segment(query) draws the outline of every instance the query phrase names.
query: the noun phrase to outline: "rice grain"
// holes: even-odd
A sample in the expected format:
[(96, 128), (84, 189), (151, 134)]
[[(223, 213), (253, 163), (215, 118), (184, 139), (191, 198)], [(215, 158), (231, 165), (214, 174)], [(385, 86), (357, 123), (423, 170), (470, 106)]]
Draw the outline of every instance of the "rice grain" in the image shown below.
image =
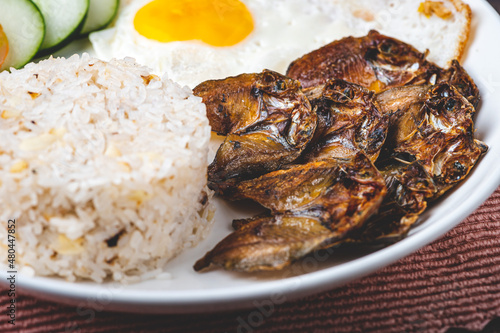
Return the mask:
[[(16, 219), (16, 235), (17, 263), (37, 275), (59, 275), (71, 281), (82, 278), (101, 282), (107, 278), (123, 281), (134, 281), (164, 273), (165, 264), (186, 247), (196, 245), (210, 229), (213, 206), (201, 199), (210, 193), (206, 186), (207, 157), (210, 129), (201, 99), (192, 95), (192, 91), (167, 79), (150, 75), (150, 70), (135, 63), (133, 59), (101, 61), (86, 55), (51, 59), (28, 65), (23, 69), (0, 73), (0, 183), (0, 220)], [(7, 258), (7, 226), (4, 222), (0, 232), (0, 256)]]

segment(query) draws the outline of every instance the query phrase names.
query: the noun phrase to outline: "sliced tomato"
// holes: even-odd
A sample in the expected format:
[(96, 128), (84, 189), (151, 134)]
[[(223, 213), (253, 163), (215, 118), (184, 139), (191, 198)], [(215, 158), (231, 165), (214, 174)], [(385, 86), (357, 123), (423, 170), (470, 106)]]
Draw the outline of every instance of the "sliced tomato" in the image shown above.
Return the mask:
[(0, 26), (0, 66), (2, 65), (6, 58), (8, 53), (9, 47), (9, 45), (7, 37), (1, 25)]

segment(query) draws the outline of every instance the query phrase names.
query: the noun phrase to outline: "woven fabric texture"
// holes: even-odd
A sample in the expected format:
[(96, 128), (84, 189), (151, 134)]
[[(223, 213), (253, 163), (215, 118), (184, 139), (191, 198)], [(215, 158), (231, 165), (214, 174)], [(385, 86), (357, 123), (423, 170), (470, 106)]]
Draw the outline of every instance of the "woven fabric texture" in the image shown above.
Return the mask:
[[(0, 284), (0, 332), (215, 332), (235, 332), (242, 333), (265, 332), (427, 332), (466, 333), (474, 332), (500, 333), (500, 187), (485, 203), (463, 222), (438, 240), (394, 264), (366, 277), (330, 291), (282, 304), (255, 308), (242, 311), (211, 314), (161, 315), (128, 314), (108, 312), (96, 305), (91, 311), (45, 301), (31, 296), (21, 290), (17, 295), (16, 326), (9, 324), (6, 310), (9, 300), (5, 286)], [(500, 11), (500, 0), (489, 0), (496, 9)]]
[[(90, 311), (40, 300), (22, 292), (18, 294), (16, 326), (9, 325), (5, 309), (9, 299), (4, 286), (0, 290), (0, 305), (2, 309), (0, 319), (0, 332), (119, 332), (138, 331), (161, 332), (388, 332), (478, 332), (496, 317), (500, 317), (500, 187), (483, 205), (464, 221), (438, 240), (396, 263), (373, 274), (331, 291), (286, 303), (241, 311), (211, 314), (161, 315), (126, 314), (107, 312), (99, 306)], [(495, 327), (499, 321), (494, 321), (488, 327)]]

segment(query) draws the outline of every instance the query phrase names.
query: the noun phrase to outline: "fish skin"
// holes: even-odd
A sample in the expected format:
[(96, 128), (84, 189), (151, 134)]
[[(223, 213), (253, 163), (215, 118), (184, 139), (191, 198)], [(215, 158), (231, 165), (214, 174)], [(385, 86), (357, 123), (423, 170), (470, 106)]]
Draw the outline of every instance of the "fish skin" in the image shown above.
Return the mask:
[(202, 83), (194, 89), (194, 94), (202, 98), (207, 108), (207, 114), (212, 129), (220, 134), (227, 135), (208, 169), (209, 187), (224, 197), (224, 190), (239, 180), (252, 178), (277, 169), (297, 159), (310, 141), (316, 128), (317, 116), (301, 89), (299, 82), (269, 70), (263, 72), (254, 74), (245, 74), (220, 80), (210, 80)]
[(455, 87), (476, 109), (479, 104), (480, 98), (479, 89), (467, 72), (457, 60), (452, 60), (450, 66), (444, 69), (426, 60), (427, 54), (420, 52), (410, 45), (372, 30), (365, 36), (357, 38), (349, 37), (332, 42), (297, 59), (290, 64), (286, 75), (300, 81), (303, 87), (307, 89), (319, 86), (332, 79), (342, 79), (362, 86), (378, 93), (391, 88), (412, 85), (432, 85), (442, 83), (447, 83)]
[[(474, 138), (473, 118), (480, 100), (479, 90), (462, 66), (455, 60), (448, 69), (443, 69), (425, 60), (426, 55), (407, 44), (372, 31), (367, 36), (359, 38), (350, 37), (332, 43), (298, 59), (290, 65), (286, 74), (302, 83), (304, 93), (317, 117), (315, 131), (298, 158), (278, 166), (274, 165), (260, 175), (256, 172), (250, 177), (233, 177), (218, 183), (219, 194), (232, 199), (250, 199), (267, 208), (267, 212), (252, 218), (233, 221), (234, 232), (225, 238), (195, 264), (195, 270), (200, 271), (216, 266), (229, 270), (249, 272), (281, 269), (310, 252), (345, 243), (369, 244), (392, 243), (404, 237), (429, 205), (466, 177), (488, 148), (484, 143)], [(243, 120), (236, 127), (249, 128)], [(235, 130), (226, 124), (221, 131)], [(272, 138), (273, 143), (280, 142), (278, 138)]]
[[(348, 242), (367, 243), (391, 243), (404, 237), (430, 203), (436, 200), (460, 182), (464, 180), (479, 160), (487, 152), (488, 146), (474, 138), (474, 121), (475, 109), (468, 98), (464, 97), (455, 87), (447, 83), (439, 83), (433, 86), (411, 86), (396, 88), (381, 93), (378, 99), (383, 111), (392, 114), (391, 134), (376, 164), (386, 181), (388, 192), (377, 215), (370, 219)], [(391, 100), (391, 96), (402, 101)], [(393, 95), (391, 90), (395, 90)]]
[(326, 83), (330, 79), (342, 79), (368, 88), (372, 88), (378, 92), (393, 87), (411, 84), (418, 84), (428, 81), (434, 74), (439, 73), (439, 67), (425, 60), (426, 54), (420, 52), (410, 45), (398, 40), (381, 34), (372, 29), (367, 35), (359, 38), (348, 37), (335, 41), (309, 53), (294, 61), (289, 65), (286, 75), (300, 81), (305, 89)]
[(310, 99), (312, 107), (316, 109), (318, 120), (317, 130), (311, 142), (303, 155), (302, 160), (308, 161), (319, 160), (324, 156), (330, 158), (349, 158), (361, 151), (369, 157), (371, 161), (375, 162), (386, 139), (388, 130), (389, 115), (383, 114), (373, 92), (359, 85), (338, 79), (332, 79), (325, 84), (306, 92), (306, 96)]
[(220, 242), (193, 266), (199, 272), (214, 266), (222, 267), (227, 270), (246, 271), (246, 272), (281, 269), (296, 260), (313, 251), (337, 245), (375, 213), (382, 202), (386, 191), (384, 179), (368, 158), (362, 152), (351, 159), (325, 159), (272, 172), (255, 179), (240, 182), (237, 187), (240, 197), (254, 200), (269, 209), (270, 213), (246, 220), (238, 220), (235, 224), (235, 231)]

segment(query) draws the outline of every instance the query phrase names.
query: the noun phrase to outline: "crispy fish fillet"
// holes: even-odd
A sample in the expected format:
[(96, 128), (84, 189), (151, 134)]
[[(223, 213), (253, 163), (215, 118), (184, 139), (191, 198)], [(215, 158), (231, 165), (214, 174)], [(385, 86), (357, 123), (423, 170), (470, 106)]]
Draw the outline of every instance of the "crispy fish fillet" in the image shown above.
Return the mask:
[(252, 178), (277, 169), (297, 159), (310, 141), (316, 127), (316, 114), (300, 88), (300, 83), (273, 71), (265, 70), (258, 74), (245, 74), (221, 80), (212, 80), (203, 82), (194, 89), (194, 94), (202, 98), (207, 107), (207, 114), (212, 129), (220, 134), (227, 135), (208, 171), (209, 187), (221, 194), (221, 189), (243, 179)]
[(240, 182), (237, 186), (241, 197), (252, 199), (270, 210), (270, 214), (235, 223), (236, 230), (224, 239), (194, 265), (197, 271), (213, 266), (220, 266), (228, 270), (246, 271), (269, 270), (280, 269), (314, 250), (325, 248), (338, 244), (376, 212), (386, 192), (384, 179), (370, 161), (362, 152), (350, 159), (325, 159), (272, 172), (255, 179)]

